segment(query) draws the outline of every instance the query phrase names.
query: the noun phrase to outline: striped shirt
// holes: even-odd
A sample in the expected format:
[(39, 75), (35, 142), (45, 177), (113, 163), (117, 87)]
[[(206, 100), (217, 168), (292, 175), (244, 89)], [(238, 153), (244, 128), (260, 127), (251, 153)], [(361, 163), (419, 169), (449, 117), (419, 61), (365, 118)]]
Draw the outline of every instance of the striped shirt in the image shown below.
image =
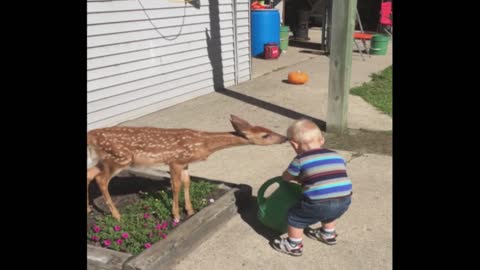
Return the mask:
[(336, 152), (328, 149), (323, 148), (321, 149), (316, 149), (305, 152), (296, 156), (294, 160), (290, 164), (287, 170), (291, 175), (298, 177), (299, 181), (302, 185), (304, 195), (310, 199), (315, 200), (341, 197), (350, 195), (352, 192), (352, 184), (350, 179), (348, 178), (346, 170), (346, 164), (343, 158)]

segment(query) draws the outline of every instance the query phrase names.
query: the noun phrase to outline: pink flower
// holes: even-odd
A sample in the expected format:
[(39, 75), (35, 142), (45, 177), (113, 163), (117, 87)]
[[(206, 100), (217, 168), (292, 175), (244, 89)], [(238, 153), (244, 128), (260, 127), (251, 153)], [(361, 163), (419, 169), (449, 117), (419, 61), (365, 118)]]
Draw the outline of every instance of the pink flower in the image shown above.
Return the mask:
[(117, 239), (115, 242), (119, 245), (121, 245), (123, 242), (123, 240), (121, 239)]
[(159, 233), (160, 236), (164, 239), (168, 238), (167, 237), (167, 235), (163, 233)]
[(92, 227), (93, 231), (96, 233), (98, 233), (100, 231), (100, 227), (98, 227), (95, 223)]
[(153, 238), (153, 232), (150, 232), (149, 234), (149, 238)]
[(159, 230), (163, 230), (167, 228), (168, 224), (168, 223), (169, 222), (165, 221), (160, 224), (156, 224), (155, 229)]
[(161, 230), (162, 229), (163, 230), (167, 228), (168, 224), (167, 220), (166, 222), (165, 220), (162, 224)]
[(111, 240), (107, 240), (109, 239), (103, 241), (104, 246), (109, 247), (111, 244)]
[(91, 240), (96, 242), (99, 241), (99, 237), (97, 235), (93, 235), (91, 238)]
[(122, 228), (118, 225), (117, 225), (115, 226), (114, 227), (114, 231), (120, 231), (121, 229)]
[(121, 236), (122, 238), (127, 239), (129, 238), (129, 234), (126, 232), (124, 233), (122, 233)]
[(149, 213), (145, 213), (144, 216), (145, 219), (147, 219), (151, 216), (150, 215)]
[(173, 227), (177, 226), (179, 222), (178, 222), (174, 220), (173, 222), (172, 220), (172, 225)]
[(143, 246), (147, 249), (151, 247), (151, 244), (149, 243), (147, 243)]

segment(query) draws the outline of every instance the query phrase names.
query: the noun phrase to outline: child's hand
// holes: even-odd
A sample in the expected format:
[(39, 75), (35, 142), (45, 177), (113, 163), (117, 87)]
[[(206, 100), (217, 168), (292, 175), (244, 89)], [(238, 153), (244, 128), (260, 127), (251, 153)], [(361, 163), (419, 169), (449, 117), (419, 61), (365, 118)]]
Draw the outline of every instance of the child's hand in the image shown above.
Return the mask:
[(299, 181), (295, 178), (297, 177), (292, 176), (289, 172), (288, 174), (288, 171), (284, 171), (284, 173), (282, 175), (282, 179), (285, 181), (289, 182), (293, 180), (294, 181)]

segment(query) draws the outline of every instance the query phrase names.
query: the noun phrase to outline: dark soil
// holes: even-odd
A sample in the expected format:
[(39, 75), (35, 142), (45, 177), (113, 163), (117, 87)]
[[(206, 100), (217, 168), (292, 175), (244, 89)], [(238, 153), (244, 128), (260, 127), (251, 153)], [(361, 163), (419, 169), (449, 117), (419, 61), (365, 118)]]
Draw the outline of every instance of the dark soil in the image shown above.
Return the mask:
[(325, 133), (325, 147), (332, 149), (337, 149), (350, 151), (359, 154), (370, 153), (374, 153), (388, 155), (392, 155), (392, 131), (375, 131), (360, 129), (348, 129), (346, 133), (340, 136), (335, 134), (329, 133)]

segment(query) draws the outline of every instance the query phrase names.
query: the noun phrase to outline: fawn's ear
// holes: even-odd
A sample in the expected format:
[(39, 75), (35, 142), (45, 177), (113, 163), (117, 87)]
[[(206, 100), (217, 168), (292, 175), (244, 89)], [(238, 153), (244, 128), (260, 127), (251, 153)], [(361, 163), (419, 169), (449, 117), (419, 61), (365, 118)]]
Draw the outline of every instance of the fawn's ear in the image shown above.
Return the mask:
[(233, 127), (238, 133), (245, 135), (244, 131), (246, 131), (251, 128), (251, 125), (246, 121), (234, 115), (231, 115), (231, 119), (230, 120)]

